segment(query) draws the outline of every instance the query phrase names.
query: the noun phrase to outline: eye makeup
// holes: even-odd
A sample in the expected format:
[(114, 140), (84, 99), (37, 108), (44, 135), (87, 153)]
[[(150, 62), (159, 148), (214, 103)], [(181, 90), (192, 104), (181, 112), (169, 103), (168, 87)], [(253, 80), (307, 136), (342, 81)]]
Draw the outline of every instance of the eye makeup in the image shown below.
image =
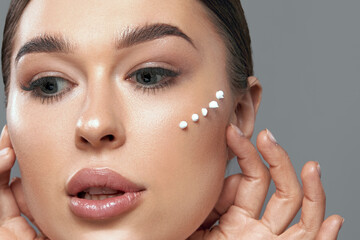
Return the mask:
[[(40, 77), (36, 78), (26, 85), (27, 84), (20, 83), (20, 87), (23, 91), (31, 93), (31, 97), (35, 99), (39, 98), (42, 104), (50, 104), (55, 102), (53, 101), (60, 101), (67, 92), (71, 91), (74, 85), (72, 82), (62, 77), (54, 75), (54, 73), (45, 73)], [(156, 93), (157, 90), (170, 87), (176, 82), (175, 79), (180, 75), (180, 71), (175, 70), (171, 70), (159, 67), (145, 67), (137, 70), (128, 75), (125, 80), (133, 81), (135, 86), (135, 90), (141, 89), (145, 93), (150, 93), (148, 92)]]
[(156, 93), (156, 90), (167, 87), (169, 87), (174, 83), (176, 78), (180, 75), (180, 71), (171, 70), (159, 67), (148, 67), (146, 68), (142, 68), (135, 71), (126, 77), (126, 80), (130, 80), (136, 82), (135, 89), (136, 90), (142, 89), (144, 93), (152, 91), (154, 93)]
[(21, 84), (21, 89), (25, 91), (31, 92), (31, 96), (35, 98), (35, 99), (39, 97), (43, 104), (44, 103), (52, 103), (55, 99), (55, 101), (59, 101), (67, 92), (71, 90), (71, 87), (68, 86), (72, 84), (69, 81), (61, 77), (55, 76), (46, 76), (37, 79), (33, 81), (27, 86)]
[[(224, 93), (222, 90), (218, 90), (215, 95), (218, 100), (220, 100), (224, 99)], [(219, 108), (219, 105), (217, 101), (211, 101), (209, 104), (209, 108), (211, 109), (215, 109)], [(184, 130), (188, 127), (188, 123), (185, 121), (181, 121), (179, 125), (179, 127), (183, 130)], [(195, 113), (191, 115), (193, 116), (191, 117), (193, 122), (196, 123), (199, 121), (199, 115)], [(202, 108), (201, 111), (202, 116), (205, 117), (207, 116), (209, 112), (207, 108)]]

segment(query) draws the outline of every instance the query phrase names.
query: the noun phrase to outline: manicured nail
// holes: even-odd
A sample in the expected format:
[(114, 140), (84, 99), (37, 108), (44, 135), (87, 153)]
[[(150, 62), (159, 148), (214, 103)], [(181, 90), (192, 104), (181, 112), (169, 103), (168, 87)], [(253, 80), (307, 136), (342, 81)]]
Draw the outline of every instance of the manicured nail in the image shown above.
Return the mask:
[(319, 163), (318, 162), (317, 169), (318, 173), (320, 178), (321, 178), (321, 168)]
[(239, 136), (243, 137), (244, 135), (244, 133), (235, 125), (231, 123), (230, 124), (230, 125), (236, 132)]
[(266, 129), (266, 131), (267, 135), (272, 142), (276, 144), (277, 142), (277, 141), (273, 135), (270, 131), (271, 130)]
[(7, 148), (5, 148), (1, 150), (0, 151), (0, 157), (2, 157), (8, 154), (8, 153), (10, 149), (8, 146)]

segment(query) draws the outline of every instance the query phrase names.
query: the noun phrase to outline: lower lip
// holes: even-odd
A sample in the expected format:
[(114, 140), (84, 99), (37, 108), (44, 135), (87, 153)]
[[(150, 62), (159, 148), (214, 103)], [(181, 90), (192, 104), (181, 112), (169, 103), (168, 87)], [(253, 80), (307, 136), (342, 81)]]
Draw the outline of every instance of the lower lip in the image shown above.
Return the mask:
[(75, 197), (71, 197), (70, 202), (70, 208), (73, 213), (78, 217), (99, 220), (113, 217), (118, 216), (132, 209), (136, 206), (140, 199), (142, 194), (142, 190), (141, 192), (128, 192), (120, 196), (108, 198), (103, 200), (91, 200), (83, 199)]

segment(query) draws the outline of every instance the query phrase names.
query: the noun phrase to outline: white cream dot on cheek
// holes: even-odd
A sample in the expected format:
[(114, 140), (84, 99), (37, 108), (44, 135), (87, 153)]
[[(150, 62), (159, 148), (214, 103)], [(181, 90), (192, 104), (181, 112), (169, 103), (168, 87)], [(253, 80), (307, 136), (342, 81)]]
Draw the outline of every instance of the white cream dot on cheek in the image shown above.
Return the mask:
[(209, 108), (214, 109), (219, 108), (219, 104), (215, 101), (211, 101), (209, 104)]
[(193, 122), (198, 122), (199, 120), (199, 115), (197, 114), (193, 114), (192, 117)]
[[(211, 109), (215, 109), (219, 108), (219, 103), (216, 101), (211, 101), (209, 104), (209, 108)], [(219, 100), (224, 99), (224, 92), (221, 90), (220, 90), (216, 92), (216, 98)], [(185, 121), (181, 121), (179, 125), (180, 128), (184, 130), (185, 129), (188, 127), (188, 123)], [(199, 115), (195, 113), (192, 116), (192, 121), (195, 123), (199, 121)], [(207, 108), (202, 108), (201, 111), (202, 114), (205, 118), (208, 114), (208, 112)]]
[(207, 116), (208, 112), (209, 111), (205, 108), (202, 108), (202, 114), (205, 118)]
[(218, 100), (223, 99), (224, 99), (224, 92), (221, 90), (220, 90), (216, 92), (216, 97)]
[(180, 128), (183, 129), (187, 128), (188, 125), (186, 121), (181, 121), (179, 125)]

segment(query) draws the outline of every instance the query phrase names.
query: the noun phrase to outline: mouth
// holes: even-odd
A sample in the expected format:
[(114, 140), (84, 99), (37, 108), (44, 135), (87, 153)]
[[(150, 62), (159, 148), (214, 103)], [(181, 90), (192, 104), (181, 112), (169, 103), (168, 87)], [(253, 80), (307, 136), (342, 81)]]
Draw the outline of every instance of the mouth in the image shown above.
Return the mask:
[(104, 200), (104, 199), (116, 197), (121, 196), (125, 194), (125, 192), (121, 191), (117, 191), (117, 190), (105, 187), (91, 187), (89, 188), (88, 188), (83, 191), (79, 192), (76, 196), (77, 198), (91, 200)]
[(73, 176), (68, 183), (66, 189), (70, 199), (69, 203), (69, 207), (73, 214), (81, 218), (94, 219), (105, 219), (121, 215), (134, 209), (137, 205), (143, 194), (146, 189), (128, 180), (119, 174), (109, 169), (103, 168), (99, 169), (82, 169)]

